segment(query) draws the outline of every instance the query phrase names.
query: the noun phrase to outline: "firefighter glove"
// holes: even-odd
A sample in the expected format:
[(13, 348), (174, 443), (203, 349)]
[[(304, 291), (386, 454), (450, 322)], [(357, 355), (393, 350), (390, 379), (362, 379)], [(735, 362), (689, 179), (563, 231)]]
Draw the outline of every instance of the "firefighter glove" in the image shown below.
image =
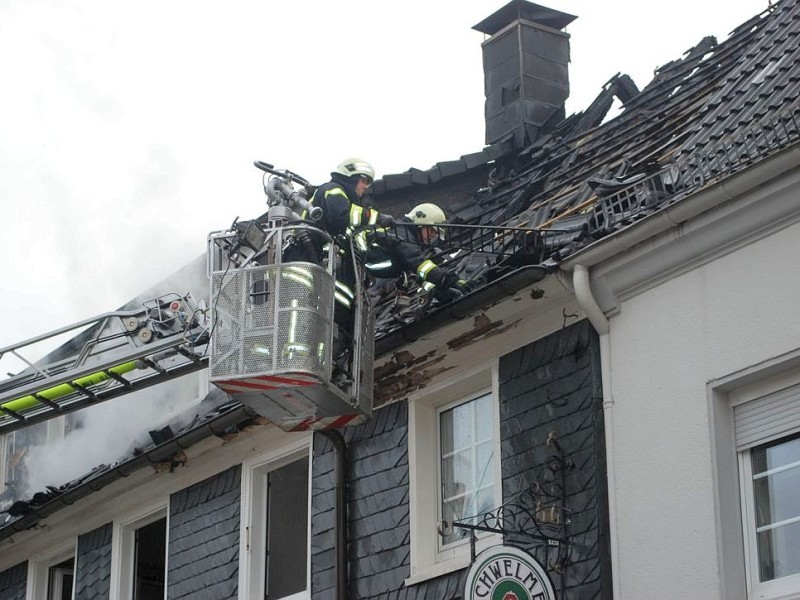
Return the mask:
[(456, 288), (452, 287), (446, 288), (437, 286), (433, 292), (434, 298), (440, 302), (445, 303), (451, 302), (456, 300), (464, 295)]
[(394, 217), (391, 215), (383, 213), (379, 213), (377, 221), (377, 225), (384, 227), (390, 227), (394, 226), (396, 222)]
[(476, 286), (475, 282), (468, 280), (458, 279), (454, 286), (457, 290), (463, 294), (467, 294), (474, 290)]

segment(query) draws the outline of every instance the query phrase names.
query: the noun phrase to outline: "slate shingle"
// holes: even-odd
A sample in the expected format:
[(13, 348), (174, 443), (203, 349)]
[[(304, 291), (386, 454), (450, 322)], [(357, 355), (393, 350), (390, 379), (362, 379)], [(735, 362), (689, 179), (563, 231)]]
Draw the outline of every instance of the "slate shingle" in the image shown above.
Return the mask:
[(238, 575), (240, 532), (240, 503), (241, 465), (236, 465), (214, 476), (172, 495), (170, 499), (169, 539), (168, 550), (169, 554), (167, 579), (168, 597), (172, 600), (179, 600), (183, 598), (204, 598), (220, 600), (238, 597)]

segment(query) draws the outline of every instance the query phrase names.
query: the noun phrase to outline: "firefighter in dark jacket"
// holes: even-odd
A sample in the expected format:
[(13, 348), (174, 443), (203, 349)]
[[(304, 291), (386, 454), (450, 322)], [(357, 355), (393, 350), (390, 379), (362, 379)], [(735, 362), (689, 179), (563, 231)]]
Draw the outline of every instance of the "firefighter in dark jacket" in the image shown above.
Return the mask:
[(374, 178), (374, 169), (369, 163), (361, 159), (353, 157), (342, 161), (331, 175), (331, 181), (318, 187), (309, 202), (323, 209), (323, 216), (318, 226), (326, 231), (334, 237), (338, 235), (351, 236), (355, 230), (368, 225), (376, 225), (388, 226), (394, 224), (394, 218), (389, 215), (380, 213), (375, 209), (363, 206), (362, 200)]
[[(363, 206), (362, 200), (374, 178), (374, 170), (370, 163), (355, 157), (343, 160), (331, 174), (331, 181), (318, 187), (309, 201), (311, 205), (321, 208), (323, 217), (314, 225), (330, 234), (337, 244), (340, 250), (341, 259), (336, 278), (336, 299), (338, 304), (349, 310), (355, 298), (355, 274), (353, 270), (352, 257), (348, 252), (353, 234), (362, 227), (372, 225), (391, 226), (396, 222), (391, 215), (383, 214), (372, 208)], [(322, 257), (322, 244), (317, 240), (318, 254)], [(305, 210), (300, 217), (307, 218)], [(343, 323), (341, 312), (339, 321)]]
[[(359, 158), (351, 157), (341, 162), (331, 174), (331, 180), (317, 188), (309, 201), (311, 205), (322, 209), (322, 218), (314, 225), (325, 231), (334, 239), (338, 251), (335, 286), (336, 307), (334, 315), (337, 331), (334, 347), (334, 359), (338, 368), (345, 371), (352, 357), (353, 326), (356, 274), (350, 249), (354, 234), (363, 227), (371, 225), (392, 226), (395, 221), (390, 215), (380, 213), (376, 210), (363, 205), (363, 199), (374, 179), (375, 172), (370, 163)], [(302, 257), (303, 251), (298, 247), (283, 255), (285, 260), (310, 260)], [(325, 254), (323, 240), (315, 239), (314, 243), (317, 255), (312, 262), (317, 262)], [(305, 210), (300, 216), (304, 219), (308, 217)], [(364, 259), (359, 255), (358, 260)]]
[(437, 239), (444, 238), (443, 229), (435, 226), (445, 222), (446, 218), (442, 209), (433, 203), (425, 203), (416, 206), (398, 222), (396, 228), (389, 230), (378, 230), (368, 235), (368, 248), (365, 266), (370, 274), (378, 278), (398, 278), (407, 273), (415, 273), (418, 281), (427, 291), (435, 287), (433, 296), (442, 301), (450, 301), (472, 290), (473, 284), (438, 266), (426, 256), (425, 248), (435, 243)]

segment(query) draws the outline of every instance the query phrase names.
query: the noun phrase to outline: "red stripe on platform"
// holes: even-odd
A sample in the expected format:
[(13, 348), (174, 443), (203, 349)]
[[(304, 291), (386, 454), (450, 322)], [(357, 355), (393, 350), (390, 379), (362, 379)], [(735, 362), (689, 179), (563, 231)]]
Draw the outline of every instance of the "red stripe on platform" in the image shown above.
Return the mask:
[(319, 383), (317, 380), (313, 380), (294, 378), (285, 377), (279, 376), (259, 376), (252, 379), (257, 379), (261, 380), (300, 386), (313, 385)]

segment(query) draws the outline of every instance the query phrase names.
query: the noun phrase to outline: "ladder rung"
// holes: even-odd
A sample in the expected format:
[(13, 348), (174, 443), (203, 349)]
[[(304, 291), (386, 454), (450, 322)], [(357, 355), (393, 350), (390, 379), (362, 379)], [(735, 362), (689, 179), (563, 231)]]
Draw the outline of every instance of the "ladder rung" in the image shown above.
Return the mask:
[(68, 382), (68, 386), (69, 385), (74, 388), (79, 392), (83, 394), (93, 400), (97, 400), (97, 395), (93, 392), (88, 389), (88, 388), (74, 382)]
[(10, 409), (0, 406), (0, 411), (22, 422), (27, 422), (27, 418), (24, 416)]
[(156, 371), (162, 375), (166, 375), (169, 373), (165, 369), (152, 360), (148, 358), (142, 358), (141, 361), (149, 368)]
[[(60, 412), (62, 408), (56, 403), (35, 393), (31, 394), (35, 399), (41, 403), (46, 405)], [(70, 387), (75, 387), (68, 383), (67, 385), (70, 385)]]
[(133, 388), (131, 382), (120, 375), (114, 372), (109, 369), (106, 369), (102, 371), (111, 378), (115, 380), (127, 388), (129, 389)]
[(198, 357), (196, 354), (185, 349), (181, 346), (177, 346), (176, 349), (179, 353), (196, 364), (200, 365), (202, 361), (202, 357)]

